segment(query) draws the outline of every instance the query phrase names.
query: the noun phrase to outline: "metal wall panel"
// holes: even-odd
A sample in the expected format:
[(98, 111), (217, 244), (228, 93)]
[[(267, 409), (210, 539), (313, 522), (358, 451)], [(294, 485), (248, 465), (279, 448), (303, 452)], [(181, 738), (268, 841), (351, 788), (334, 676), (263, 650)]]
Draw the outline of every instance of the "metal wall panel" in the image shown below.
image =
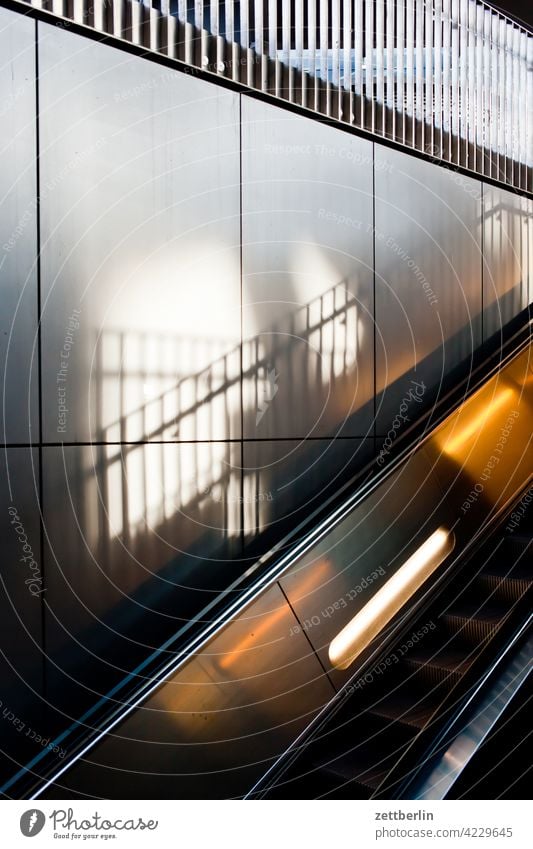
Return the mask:
[[(242, 796), (334, 693), (278, 586), (274, 585), (208, 644), (200, 656), (187, 664), (110, 735), (99, 748), (97, 759), (80, 760), (61, 780), (69, 792), (87, 793), (90, 786), (103, 798), (113, 798), (116, 769), (128, 773), (128, 791), (132, 798), (229, 798)], [(124, 742), (128, 756), (124, 760)]]
[(437, 430), (425, 448), (434, 472), (445, 492), (446, 502), (453, 506), (456, 518), (454, 527), (457, 540), (470, 540), (489, 516), (493, 516), (531, 482), (531, 471), (533, 460), (533, 445), (531, 439), (531, 423), (533, 419), (533, 398), (531, 392), (531, 350), (527, 349), (513, 360), (511, 364), (488, 381)]
[(90, 695), (75, 686), (89, 682), (99, 693), (119, 678), (121, 670), (130, 668), (199, 611), (239, 573), (240, 529), (240, 453), (237, 443), (188, 444), (148, 444), (132, 446), (91, 446), (45, 447), (43, 459), (44, 513), (47, 544), (46, 554), (47, 596), (46, 636), (51, 662), (48, 666), (48, 681), (54, 702), (75, 706), (77, 699), (91, 701)]
[(43, 595), (46, 591), (42, 567), (40, 545), (38, 491), (39, 485), (38, 454), (37, 449), (9, 448), (0, 452), (0, 505), (2, 552), (0, 575), (0, 706), (1, 713), (0, 736), (0, 779), (6, 778), (16, 771), (16, 766), (41, 751), (36, 736), (47, 738), (44, 706), (41, 700), (43, 663), (41, 636)]
[(262, 550), (266, 550), (269, 541), (298, 524), (307, 514), (321, 506), (328, 494), (332, 495), (348, 480), (373, 458), (375, 440), (369, 439), (350, 439), (295, 441), (278, 440), (272, 441), (246, 441), (243, 447), (243, 507), (245, 536), (248, 541), (261, 534)]
[(522, 249), (522, 262), (527, 264), (528, 292), (528, 302), (533, 304), (533, 199), (524, 200), (525, 228), (525, 236)]
[(470, 356), (481, 340), (481, 261), (480, 242), (481, 190), (478, 182), (400, 153), (377, 147), (376, 152), (376, 335), (377, 383), (378, 396), (377, 427), (378, 435), (386, 435), (413, 377), (423, 382), (429, 391), (436, 389), (445, 373)]
[(372, 146), (368, 142), (243, 97), (243, 225), (244, 433), (247, 438), (299, 438), (335, 435), (364, 436), (372, 424), (372, 412), (368, 404), (373, 394), (372, 187)]
[(528, 286), (526, 270), (522, 265), (522, 257), (523, 203), (522, 198), (513, 193), (490, 186), (485, 186), (483, 207), (484, 233), (483, 301), (484, 305), (484, 335), (486, 339), (495, 334), (528, 304)]
[(13, 443), (30, 442), (38, 439), (37, 382), (37, 307), (38, 303), (36, 265), (37, 242), (36, 227), (37, 204), (35, 126), (35, 23), (22, 16), (2, 8), (0, 12), (0, 119), (2, 130), (0, 169), (0, 378), (2, 390), (2, 403), (0, 409), (1, 440)]
[(42, 202), (43, 352), (43, 400), (45, 440), (49, 442), (93, 440), (103, 441), (228, 438), (240, 436), (239, 142), (237, 94), (93, 43), (58, 28), (40, 25), (42, 180), (51, 187)]

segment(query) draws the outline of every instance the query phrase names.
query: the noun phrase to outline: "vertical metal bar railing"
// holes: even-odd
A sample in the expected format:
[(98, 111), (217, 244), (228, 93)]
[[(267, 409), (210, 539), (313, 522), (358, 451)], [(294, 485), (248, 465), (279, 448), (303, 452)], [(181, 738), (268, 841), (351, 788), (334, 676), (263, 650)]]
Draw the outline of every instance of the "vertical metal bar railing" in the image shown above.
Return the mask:
[(405, 0), (397, 0), (396, 5), (396, 58), (395, 65), (396, 73), (395, 114), (395, 121), (393, 129), (394, 135), (402, 144), (406, 144), (405, 108), (406, 110), (405, 97), (405, 91), (406, 87), (405, 76), (405, 63), (404, 59), (405, 53)]
[(425, 121), (424, 96), (424, 0), (415, 0), (415, 96), (416, 100), (415, 115), (415, 147), (420, 150), (425, 150), (424, 119)]
[(478, 173), (485, 174), (484, 168), (485, 164), (483, 153), (484, 140), (483, 135), (485, 125), (483, 103), (483, 91), (485, 79), (483, 64), (485, 56), (484, 43), (484, 11), (482, 7), (476, 5), (475, 12), (476, 41), (475, 46), (476, 74), (475, 101), (475, 112), (476, 116), (475, 129), (475, 148), (476, 156), (475, 169)]
[(375, 128), (378, 134), (384, 135), (385, 131), (385, 107), (384, 102), (385, 98), (384, 61), (384, 0), (374, 0), (375, 6), (375, 66), (376, 70), (375, 97), (377, 108), (376, 123)]
[(414, 6), (415, 0), (406, 0), (406, 90), (404, 100), (404, 108), (406, 116), (407, 138), (407, 144), (411, 146), (415, 145), (415, 81), (414, 49), (415, 39)]
[(355, 29), (355, 24), (352, 17), (352, 4), (351, 0), (343, 0), (343, 77), (342, 81), (343, 97), (343, 105), (341, 117), (344, 121), (355, 124), (354, 107), (353, 101), (354, 93), (354, 85), (352, 79), (353, 36)]
[(239, 0), (48, 0), (20, 0), (36, 7), (181, 61), (303, 106), (447, 161), (524, 190), (533, 191), (533, 33), (481, 0)]
[(476, 170), (477, 165), (476, 148), (476, 129), (477, 125), (476, 116), (476, 88), (477, 84), (476, 73), (476, 22), (477, 18), (476, 11), (476, 3), (472, 0), (468, 0), (468, 40), (467, 53), (468, 75), (467, 94), (468, 103), (467, 118), (468, 135), (467, 144), (467, 164), (472, 170)]
[(442, 158), (449, 161), (451, 154), (451, 0), (442, 0), (442, 154)]
[(435, 76), (434, 65), (434, 51), (433, 8), (432, 4), (425, 2), (424, 62), (423, 79), (423, 85), (425, 105), (425, 116), (424, 120), (425, 128), (424, 149), (432, 155), (434, 155), (434, 140), (433, 89)]
[(330, 84), (329, 79), (328, 56), (329, 14), (329, 4), (328, 0), (319, 0), (320, 11), (319, 24), (319, 28), (320, 36), (319, 40), (320, 46), (320, 75), (321, 83), (320, 88), (325, 95), (322, 99), (319, 95), (319, 102), (322, 105), (326, 115), (330, 116)]
[(394, 4), (386, 3), (385, 8), (385, 40), (386, 44), (385, 53), (385, 103), (383, 127), (384, 135), (392, 138), (396, 136), (396, 115), (395, 92), (395, 47), (394, 43), (396, 22), (395, 17), (395, 13), (396, 9)]
[(365, 72), (364, 95), (365, 101), (363, 128), (375, 133), (375, 101), (373, 81), (374, 31), (374, 7), (373, 0), (365, 0), (365, 17), (364, 21), (365, 33), (365, 49), (364, 64)]
[(363, 16), (363, 0), (354, 0), (354, 62), (353, 87), (355, 100), (354, 107), (354, 116), (353, 121), (356, 126), (362, 127), (364, 122), (362, 102), (363, 92), (363, 35), (364, 31)]
[(340, 83), (341, 76), (341, 56), (340, 47), (341, 41), (340, 18), (340, 0), (331, 0), (331, 37), (332, 69), (331, 73), (332, 81), (332, 88), (336, 95), (334, 103), (332, 105), (332, 115), (338, 119), (342, 113), (341, 100), (341, 93), (342, 91)]
[(434, 9), (435, 20), (434, 21), (434, 121), (433, 156), (439, 158), (443, 158), (442, 133), (442, 106), (443, 84), (442, 76), (443, 72), (442, 55), (443, 51), (442, 46), (442, 0), (435, 0)]

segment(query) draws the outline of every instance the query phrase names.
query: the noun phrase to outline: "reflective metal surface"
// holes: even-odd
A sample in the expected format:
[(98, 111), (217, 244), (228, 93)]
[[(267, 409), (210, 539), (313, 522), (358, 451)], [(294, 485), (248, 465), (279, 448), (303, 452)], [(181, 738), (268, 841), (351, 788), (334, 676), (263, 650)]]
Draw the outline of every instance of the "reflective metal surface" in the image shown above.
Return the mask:
[[(42, 605), (46, 590), (40, 546), (38, 492), (39, 482), (38, 453), (36, 449), (10, 448), (0, 451), (0, 505), (2, 552), (2, 563), (0, 569), (0, 706), (0, 779), (4, 780), (15, 771), (17, 763), (23, 763), (40, 751), (36, 736), (47, 737), (44, 706), (41, 700), (43, 680), (42, 631)], [(14, 764), (10, 756), (16, 759)]]
[(372, 183), (372, 144), (248, 98), (243, 98), (243, 324), (245, 341), (244, 352), (244, 428), (247, 438), (298, 438), (332, 435), (365, 436), (372, 425), (373, 406), (367, 404), (373, 398)]
[[(303, 634), (296, 633), (297, 621), (278, 586), (273, 586), (237, 620), (210, 643), (208, 650), (189, 662), (162, 688), (157, 691), (115, 736), (107, 739), (100, 758), (89, 757), (50, 792), (114, 796), (119, 769), (122, 779), (128, 779), (128, 798), (225, 798), (241, 795), (334, 692)], [(124, 744), (128, 751), (127, 765), (124, 760)]]
[(533, 470), (533, 445), (531, 441), (531, 422), (533, 418), (533, 376), (531, 349), (519, 356), (502, 372), (491, 379), (446, 423), (439, 429), (427, 446), (426, 451), (432, 462), (433, 472), (440, 481), (459, 518), (456, 533), (466, 536), (473, 530), (477, 530), (485, 519), (503, 507), (508, 500), (525, 486)]
[(390, 477), (352, 512), (312, 550), (282, 576), (280, 583), (308, 638), (335, 685), (339, 687), (353, 674), (353, 670), (335, 670), (327, 654), (331, 641), (364, 606), (426, 538), (442, 524), (451, 525), (452, 515), (443, 498), (443, 492), (431, 474), (431, 467), (423, 451), (419, 451), (397, 472)]
[(338, 439), (333, 440), (291, 441), (287, 440), (244, 442), (244, 518), (246, 539), (251, 539), (259, 534), (263, 535), (262, 539), (279, 535), (282, 528), (296, 525), (306, 514), (320, 506), (328, 495), (336, 490), (372, 459), (374, 448), (374, 439)]
[(522, 263), (525, 268), (525, 273), (528, 280), (528, 303), (533, 303), (533, 199), (524, 199), (525, 223), (525, 236), (527, 251), (523, 251)]
[(43, 449), (44, 521), (46, 536), (46, 609), (47, 679), (54, 705), (76, 715), (77, 706), (89, 703), (147, 655), (233, 581), (240, 571), (240, 451), (233, 443), (50, 447)]
[(524, 200), (513, 193), (485, 185), (483, 197), (483, 243), (484, 247), (483, 288), (484, 320), (484, 335), (486, 339), (498, 332), (529, 303), (528, 280), (528, 267), (533, 266), (533, 258), (529, 254), (529, 242), (524, 227)]
[(0, 7), (0, 52), (2, 68), (0, 74), (0, 119), (2, 126), (2, 146), (0, 162), (0, 384), (2, 391), (0, 414), (0, 440), (13, 443), (26, 443), (39, 440), (37, 398), (37, 307), (38, 303), (36, 265), (37, 241), (36, 229), (37, 207), (35, 129), (35, 22)]
[[(42, 404), (45, 443), (92, 442), (60, 448), (47, 445), (43, 450), (46, 590), (47, 677), (55, 704), (73, 715), (77, 699), (91, 701), (166, 634), (242, 573), (241, 546), (269, 526), (274, 533), (312, 500), (315, 505), (373, 446), (374, 383), (385, 393), (378, 401), (378, 433), (383, 439), (398, 412), (415, 418), (420, 394), (438, 387), (442, 374), (469, 356), (481, 339), (482, 303), (485, 338), (518, 313), (533, 292), (533, 201), (485, 187), (482, 229), (480, 183), (397, 152), (376, 148), (367, 140), (124, 53), (39, 20), (40, 192), (42, 263)], [(462, 543), (523, 480), (532, 459), (525, 441), (531, 418), (531, 374), (526, 356), (482, 392), (450, 427), (464, 433), (433, 440), (348, 519), (280, 581), (299, 618), (293, 635), (313, 646), (321, 662), (333, 629), (342, 626), (403, 554), (457, 506)], [(37, 329), (34, 23), (1, 9), (0, 50), (8, 58), (0, 78), (3, 116), (10, 138), (0, 170), (2, 241), (0, 351), (7, 364), (4, 442), (30, 441), (39, 451), (35, 382), (29, 373)], [(405, 68), (406, 87), (420, 108), (423, 83), (420, 63)], [(274, 50), (277, 90), (299, 91), (297, 75), (287, 77)], [(391, 116), (366, 103), (365, 120), (378, 130)], [(334, 81), (329, 79), (315, 107), (334, 111)], [(32, 491), (27, 465), (20, 461), (21, 497)], [(402, 132), (419, 140), (419, 127), (405, 119)], [(320, 62), (329, 69), (328, 43), (322, 42)], [(373, 229), (373, 168), (375, 164), (376, 225)], [(9, 622), (10, 602), (5, 598), (0, 613)], [(372, 63), (365, 67), (365, 84), (372, 85)], [(32, 534), (40, 532), (32, 505)], [(377, 302), (373, 303), (375, 249)], [(478, 156), (469, 139), (465, 154)], [(481, 236), (487, 257), (482, 270)], [(345, 679), (331, 672), (336, 687)], [(374, 319), (378, 358), (374, 362)]]
[(41, 176), (46, 190), (41, 203), (43, 314), (43, 406), (45, 442), (222, 439), (240, 436), (239, 142), (237, 96), (219, 88), (123, 54), (52, 26), (40, 25)]
[[(442, 380), (458, 363), (467, 359), (481, 342), (481, 185), (477, 182), (402, 154), (377, 146), (376, 151), (376, 222), (375, 245), (376, 267), (376, 381), (378, 392), (377, 433), (386, 435), (414, 379), (425, 384), (427, 391), (436, 390)], [(409, 415), (412, 419), (416, 404), (408, 400)], [(392, 391), (386, 389), (401, 377)]]
[[(346, 672), (331, 671), (324, 644), (351, 619), (357, 607), (365, 603), (438, 526), (454, 529), (455, 547), (435, 573), (436, 581), (457, 561), (485, 522), (531, 480), (533, 465), (530, 424), (533, 413), (533, 375), (530, 346), (517, 355), (443, 422), (423, 445), (413, 449), (397, 468), (373, 483), (369, 493), (354, 507), (351, 502), (313, 533), (323, 537), (271, 578), (273, 584), (235, 614), (189, 661), (184, 663), (122, 722), (117, 718), (111, 735), (103, 736), (84, 758), (62, 772), (45, 792), (45, 797), (58, 798), (65, 793), (125, 795), (117, 784), (117, 769), (121, 770), (130, 795), (144, 797), (175, 792), (188, 796), (216, 797), (242, 794), (246, 781), (252, 779), (259, 759), (267, 768), (271, 757), (283, 748), (288, 726), (297, 731), (294, 710), (301, 717), (346, 681)], [(483, 486), (475, 508), (464, 510), (466, 486), (475, 489), (476, 479)], [(186, 773), (195, 779), (184, 785), (181, 747), (188, 742)], [(417, 596), (418, 602), (432, 590), (424, 584)], [(489, 468), (487, 459), (500, 452), (503, 456)], [(289, 685), (291, 698), (277, 698)], [(168, 772), (179, 773), (179, 784), (169, 777)], [(317, 697), (317, 666), (318, 660), (320, 692)]]

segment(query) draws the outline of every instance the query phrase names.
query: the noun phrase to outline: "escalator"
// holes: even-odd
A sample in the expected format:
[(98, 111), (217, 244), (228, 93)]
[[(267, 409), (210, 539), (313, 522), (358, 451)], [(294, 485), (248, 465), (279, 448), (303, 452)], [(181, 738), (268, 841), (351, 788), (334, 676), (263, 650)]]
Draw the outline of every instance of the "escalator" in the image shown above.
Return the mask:
[[(533, 577), (530, 503), (533, 479), (531, 432), (533, 410), (532, 321), (527, 317), (523, 325), (462, 380), (401, 437), (384, 467), (371, 466), (279, 546), (266, 555), (194, 622), (185, 637), (178, 635), (65, 731), (2, 788), (4, 795), (29, 798), (237, 798), (276, 795), (286, 798), (398, 796), (404, 794), (432, 747), (526, 623)], [(384, 597), (387, 602), (356, 642), (352, 631)], [(62, 763), (51, 756), (54, 743), (68, 753)], [(335, 650), (341, 635), (349, 634), (342, 653)]]
[(500, 716), (498, 721), (451, 789), (447, 798), (460, 799), (528, 799), (530, 794), (532, 764), (530, 750), (531, 722), (531, 701), (533, 694), (533, 679), (530, 667), (525, 683)]
[[(504, 518), (504, 524), (454, 576), (445, 590), (413, 624), (411, 636), (394, 645), (376, 670), (357, 680), (349, 689), (349, 695), (305, 745), (290, 765), (261, 795), (271, 798), (395, 798), (403, 794), (402, 788), (409, 785), (412, 771), (437, 733), (472, 690), (486, 669), (496, 661), (509, 633), (530, 619), (533, 572), (533, 510), (529, 510), (516, 531), (509, 530), (509, 515)], [(527, 487), (522, 497), (532, 491)]]

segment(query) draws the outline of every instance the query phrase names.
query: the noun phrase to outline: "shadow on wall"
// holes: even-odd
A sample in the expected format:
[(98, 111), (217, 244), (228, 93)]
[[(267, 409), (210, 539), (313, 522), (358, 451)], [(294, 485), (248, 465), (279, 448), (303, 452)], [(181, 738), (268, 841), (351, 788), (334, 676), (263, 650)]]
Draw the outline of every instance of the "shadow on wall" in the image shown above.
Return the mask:
[[(303, 441), (302, 451), (296, 455), (293, 442), (267, 440), (267, 454), (248, 454), (253, 461), (241, 467), (240, 442), (168, 443), (158, 441), (185, 426), (188, 434), (210, 405), (231, 415), (229, 399), (239, 381), (228, 365), (239, 357), (237, 349), (215, 360), (210, 366), (145, 401), (122, 418), (100, 429), (101, 441), (81, 454), (78, 448), (63, 447), (64, 474), (71, 498), (72, 518), (50, 510), (47, 531), (50, 563), (56, 562), (48, 571), (47, 620), (48, 645), (54, 659), (48, 670), (50, 690), (57, 705), (73, 716), (77, 708), (90, 703), (199, 611), (242, 572), (244, 558), (261, 551), (257, 543), (266, 538), (271, 543), (374, 456), (374, 439)], [(356, 327), (357, 302), (340, 285), (297, 312), (288, 324), (299, 329), (298, 339), (314, 338), (317, 333), (329, 341), (324, 358), (328, 368), (314, 368), (312, 347), (307, 372), (300, 357), (298, 374), (311, 376), (305, 391), (321, 393), (328, 382), (333, 395), (339, 379), (348, 382), (356, 367), (355, 357), (346, 356), (347, 326)], [(138, 357), (141, 368), (126, 370), (122, 360), (110, 364), (101, 356), (99, 379), (103, 388), (108, 377), (116, 390), (118, 368), (121, 397), (141, 395), (159, 376), (146, 357)], [(290, 370), (294, 336), (280, 333), (271, 359), (265, 354), (243, 376), (255, 390), (254, 413), (261, 417), (261, 392), (270, 391), (269, 374), (284, 362)], [(145, 336), (107, 333), (98, 344), (124, 351), (129, 346), (157, 346)], [(130, 421), (143, 422), (145, 443), (113, 445), (111, 434), (127, 435)], [(410, 422), (435, 402), (440, 390), (448, 390), (449, 382), (430, 387), (410, 413)], [(63, 475), (55, 475), (45, 462), (45, 504), (53, 497), (53, 487), (64, 487)], [(431, 374), (443, 356), (441, 348), (420, 363), (420, 373)], [(390, 388), (396, 395), (406, 389), (404, 376)], [(262, 346), (254, 339), (245, 343), (255, 354)], [(247, 522), (245, 542), (253, 544), (243, 549), (243, 513)], [(264, 465), (268, 468), (269, 490), (263, 488)], [(472, 358), (467, 358), (462, 371), (467, 374)], [(278, 403), (277, 392), (268, 403)]]
[[(209, 366), (190, 374), (198, 349), (204, 361), (210, 340), (162, 337), (134, 332), (106, 331), (96, 342), (96, 442), (89, 446), (62, 446), (60, 465), (55, 447), (44, 447), (43, 472), (48, 564), (46, 606), (49, 688), (56, 706), (71, 715), (92, 701), (197, 613), (242, 572), (250, 554), (242, 546), (270, 524), (272, 540), (288, 527), (286, 522), (273, 529), (269, 506), (278, 501), (284, 517), (297, 507), (301, 518), (329, 488), (334, 489), (372, 456), (373, 442), (324, 440), (293, 443), (273, 461), (282, 478), (261, 491), (257, 463), (242, 467), (241, 442), (209, 440), (211, 422), (225, 418), (224, 432), (240, 432), (241, 345), (215, 358)], [(249, 362), (242, 372), (251, 416), (259, 427), (267, 410), (276, 423), (275, 408), (294, 403), (293, 379), (310, 405), (334, 404), (343, 409), (363, 350), (358, 348), (358, 301), (340, 284), (295, 312), (264, 340), (257, 337), (244, 343), (241, 357)], [(169, 387), (168, 362), (181, 364), (186, 375)], [(107, 420), (106, 409), (118, 409), (124, 410), (119, 419)], [(276, 375), (284, 374), (283, 386), (278, 389)], [(328, 469), (318, 467), (325, 454)], [(63, 502), (67, 513), (53, 507)], [(357, 396), (350, 407), (357, 410)]]

